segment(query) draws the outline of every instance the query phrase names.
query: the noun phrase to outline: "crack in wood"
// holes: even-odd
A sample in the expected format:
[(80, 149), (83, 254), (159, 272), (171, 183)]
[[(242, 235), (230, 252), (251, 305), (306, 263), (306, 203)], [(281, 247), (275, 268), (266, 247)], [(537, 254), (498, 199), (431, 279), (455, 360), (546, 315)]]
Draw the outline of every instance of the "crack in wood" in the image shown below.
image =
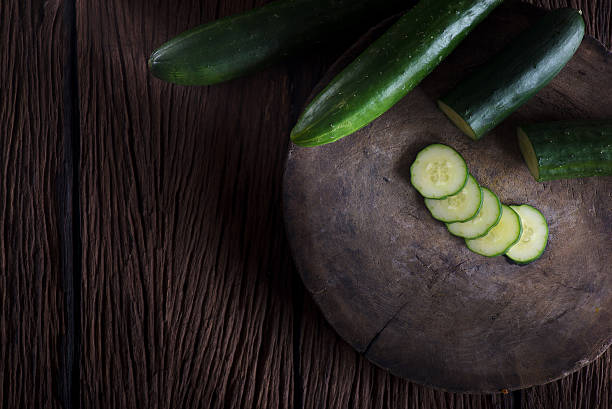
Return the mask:
[(393, 320), (398, 316), (405, 307), (409, 304), (410, 300), (400, 306), (396, 312), (390, 317), (382, 327), (381, 329), (376, 332), (376, 333), (369, 342), (363, 352), (363, 355), (367, 355), (370, 349), (378, 339), (379, 337)]

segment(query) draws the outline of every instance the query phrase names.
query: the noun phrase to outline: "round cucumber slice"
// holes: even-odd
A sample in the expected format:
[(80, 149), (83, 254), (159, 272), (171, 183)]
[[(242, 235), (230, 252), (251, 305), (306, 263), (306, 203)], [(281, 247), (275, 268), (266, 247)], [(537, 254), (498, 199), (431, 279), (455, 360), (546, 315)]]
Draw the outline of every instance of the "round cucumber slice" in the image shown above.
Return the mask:
[(411, 183), (420, 194), (426, 198), (437, 199), (442, 199), (460, 192), (468, 181), (468, 171), (466, 163), (462, 156), (450, 147), (442, 144), (432, 144), (420, 151), (417, 156), (410, 169), (411, 175)]
[(473, 219), (478, 213), (481, 207), (483, 198), (482, 191), (479, 185), (473, 176), (469, 175), (467, 183), (460, 192), (444, 199), (425, 199), (425, 204), (434, 218), (443, 222), (461, 222)]
[(450, 233), (456, 236), (469, 239), (475, 239), (486, 235), (492, 228), (498, 224), (502, 214), (502, 205), (499, 199), (492, 191), (487, 188), (481, 187), (482, 193), (482, 205), (479, 211), (474, 218), (465, 222), (448, 223), (447, 227)]
[(546, 219), (539, 210), (529, 205), (522, 205), (518, 206), (509, 206), (519, 214), (522, 225), (522, 233), (519, 241), (506, 252), (506, 256), (518, 264), (526, 264), (536, 260), (542, 255), (547, 244), (548, 236), (548, 227)]
[(511, 247), (518, 242), (522, 232), (522, 227), (519, 214), (507, 205), (502, 205), (502, 214), (499, 223), (494, 227), (483, 237), (475, 239), (466, 239), (467, 247), (472, 251), (483, 256), (492, 257), (504, 254)]

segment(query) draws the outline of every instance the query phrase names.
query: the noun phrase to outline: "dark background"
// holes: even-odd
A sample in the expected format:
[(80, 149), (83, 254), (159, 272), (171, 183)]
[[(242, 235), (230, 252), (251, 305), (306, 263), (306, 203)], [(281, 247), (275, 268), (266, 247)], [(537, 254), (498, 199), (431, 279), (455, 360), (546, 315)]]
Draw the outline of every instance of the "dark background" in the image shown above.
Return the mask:
[[(313, 86), (347, 44), (293, 58), (257, 74), (214, 87), (180, 87), (163, 83), (149, 76), (145, 61), (152, 50), (170, 37), (197, 24), (251, 8), (266, 1), (240, 0), (47, 0), (4, 0), (0, 1), (0, 379), (1, 408), (300, 408), (519, 408), (608, 408), (612, 405), (610, 352), (580, 371), (552, 384), (507, 394), (489, 395), (459, 395), (435, 391), (394, 377), (368, 363), (343, 342), (325, 322), (295, 273), (283, 229), (280, 201), (281, 181), (289, 129)], [(553, 8), (567, 5), (584, 10), (589, 33), (612, 48), (612, 2), (608, 0), (540, 0), (533, 3)]]

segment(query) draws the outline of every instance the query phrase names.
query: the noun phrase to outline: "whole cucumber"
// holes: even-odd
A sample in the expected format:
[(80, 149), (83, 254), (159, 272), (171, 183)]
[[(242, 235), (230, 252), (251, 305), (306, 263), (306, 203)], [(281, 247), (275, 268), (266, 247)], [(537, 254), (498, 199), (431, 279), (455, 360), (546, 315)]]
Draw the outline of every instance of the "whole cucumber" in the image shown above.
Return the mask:
[(566, 121), (525, 125), (518, 128), (517, 133), (520, 149), (531, 173), (537, 181), (594, 176), (612, 176), (612, 118), (611, 120), (585, 121)]
[(553, 79), (572, 57), (578, 48), (584, 35), (585, 27), (583, 17), (579, 11), (571, 9), (558, 9), (548, 13), (535, 24), (510, 43), (504, 50), (455, 87), (450, 93), (438, 101), (439, 108), (467, 135), (475, 140), (479, 139), (487, 132), (492, 129), (523, 104)]
[(468, 32), (487, 16), (503, 0), (422, 0), (399, 19), (393, 26), (371, 45), (355, 60), (331, 81), (327, 86), (305, 109), (291, 133), (291, 138), (298, 146), (314, 146), (333, 142), (352, 133), (368, 124), (390, 108), (411, 90), (439, 64), (464, 38)]
[(153, 52), (148, 63), (152, 75), (169, 82), (185, 85), (209, 85), (229, 80), (252, 72), (266, 66), (284, 56), (301, 52), (304, 47), (333, 42), (353, 32), (366, 28), (384, 18), (406, 8), (406, 1), (398, 0), (277, 0), (259, 8), (202, 25), (187, 31), (172, 39)]

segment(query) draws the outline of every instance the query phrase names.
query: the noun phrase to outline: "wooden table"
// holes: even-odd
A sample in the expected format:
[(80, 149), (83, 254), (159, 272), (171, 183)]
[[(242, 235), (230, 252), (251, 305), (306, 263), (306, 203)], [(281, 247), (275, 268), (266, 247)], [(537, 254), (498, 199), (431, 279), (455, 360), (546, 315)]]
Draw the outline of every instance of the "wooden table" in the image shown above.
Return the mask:
[[(151, 50), (168, 38), (199, 23), (251, 8), (265, 1), (137, 0), (125, 1), (3, 0), (0, 4), (0, 224), (0, 408), (223, 408), (490, 408), (609, 408), (612, 404), (611, 351), (584, 369), (552, 384), (508, 394), (486, 395), (459, 395), (440, 392), (396, 378), (370, 364), (339, 339), (323, 319), (295, 273), (286, 242), (280, 208), (280, 188), (289, 130), (313, 85), (346, 45), (296, 58), (249, 77), (213, 87), (187, 88), (162, 83), (147, 74), (146, 60)], [(612, 49), (612, 3), (608, 0), (535, 0), (550, 8), (568, 4), (584, 9), (589, 32)]]

